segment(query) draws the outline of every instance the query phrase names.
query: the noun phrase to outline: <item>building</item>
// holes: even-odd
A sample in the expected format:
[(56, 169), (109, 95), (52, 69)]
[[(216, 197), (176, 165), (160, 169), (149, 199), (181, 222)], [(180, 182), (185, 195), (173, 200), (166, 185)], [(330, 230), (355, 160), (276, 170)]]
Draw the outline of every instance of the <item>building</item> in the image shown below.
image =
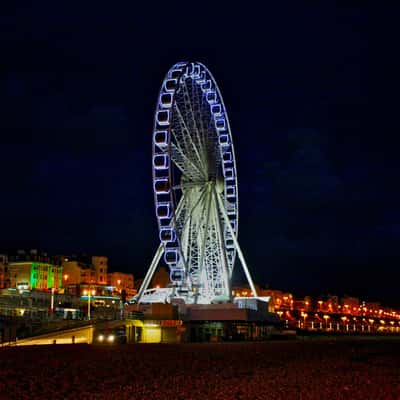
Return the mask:
[(62, 267), (54, 264), (29, 261), (23, 262), (10, 262), (8, 267), (10, 280), (9, 287), (19, 289), (29, 290), (36, 289), (40, 290), (51, 289), (60, 289), (62, 286)]
[(73, 293), (77, 295), (82, 295), (84, 291), (93, 290), (100, 295), (104, 295), (133, 296), (136, 292), (134, 285), (134, 278), (132, 274), (117, 272), (108, 273), (108, 258), (104, 256), (91, 256), (83, 255), (77, 256), (74, 255), (70, 256), (59, 256), (63, 266), (63, 285), (69, 293)]
[(151, 287), (154, 288), (166, 288), (170, 283), (170, 276), (168, 271), (166, 267), (160, 266), (154, 274), (151, 283)]
[(279, 290), (265, 289), (259, 289), (258, 291), (258, 295), (262, 297), (270, 297), (271, 299), (271, 304), (273, 304), (275, 310), (293, 310), (293, 295), (290, 293), (283, 292)]
[(0, 289), (7, 287), (8, 282), (9, 284), (8, 273), (8, 257), (5, 255), (0, 254)]
[(36, 250), (30, 250), (28, 253), (23, 250), (19, 250), (16, 255), (9, 257), (8, 266), (8, 278), (7, 287), (14, 288), (21, 290), (28, 290), (37, 289), (35, 290), (60, 289), (62, 286), (62, 266), (53, 258), (44, 253), (39, 254)]
[(93, 265), (95, 273), (95, 281), (99, 284), (107, 284), (108, 261), (108, 258), (104, 256), (92, 256), (91, 259), (91, 264)]
[(294, 310), (297, 310), (301, 312), (306, 312), (311, 310), (312, 308), (311, 298), (308, 296), (301, 300), (301, 299), (294, 300), (293, 305)]
[(351, 314), (359, 314), (360, 302), (358, 298), (347, 296), (345, 296), (340, 299), (341, 304), (341, 311), (342, 313)]
[(76, 319), (81, 317), (81, 309), (84, 309), (86, 304), (75, 296), (68, 295), (51, 291), (33, 290), (18, 290), (14, 288), (0, 289), (0, 316), (15, 317), (22, 317), (26, 319), (45, 320), (51, 318), (52, 320), (61, 319)]
[(91, 284), (106, 285), (107, 283), (108, 258), (103, 256), (58, 256), (62, 260), (63, 272), (63, 282), (65, 286), (85, 284)]
[(250, 288), (247, 286), (236, 286), (232, 288), (232, 293), (233, 297), (245, 297), (252, 296), (252, 292)]
[(136, 290), (134, 287), (134, 278), (133, 274), (129, 274), (120, 272), (112, 272), (107, 274), (107, 285), (112, 286), (116, 292), (121, 296), (122, 295), (130, 297), (136, 294)]
[(185, 332), (183, 340), (192, 342), (203, 341), (255, 340), (261, 340), (269, 338), (274, 333), (278, 333), (282, 327), (282, 323), (277, 315), (268, 311), (268, 301), (263, 301), (258, 298), (250, 297), (245, 298), (237, 297), (233, 303), (205, 305), (188, 305), (181, 310), (184, 323)]

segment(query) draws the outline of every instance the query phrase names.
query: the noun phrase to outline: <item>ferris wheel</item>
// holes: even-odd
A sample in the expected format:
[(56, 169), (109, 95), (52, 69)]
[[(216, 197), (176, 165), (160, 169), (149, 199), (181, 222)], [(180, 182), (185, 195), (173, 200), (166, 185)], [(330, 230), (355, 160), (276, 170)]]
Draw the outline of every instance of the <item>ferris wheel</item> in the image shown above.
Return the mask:
[[(231, 297), (231, 280), (237, 253), (253, 294), (257, 294), (237, 239), (239, 218), (238, 186), (234, 148), (227, 113), (220, 91), (213, 77), (206, 67), (199, 63), (180, 62), (174, 65), (168, 72), (161, 87), (154, 119), (152, 161), (155, 210), (158, 223), (160, 244), (136, 298), (136, 302), (165, 302), (178, 297), (189, 303), (209, 304), (213, 302), (229, 301)], [(147, 289), (162, 256), (164, 263), (169, 266), (171, 284), (165, 289)]]

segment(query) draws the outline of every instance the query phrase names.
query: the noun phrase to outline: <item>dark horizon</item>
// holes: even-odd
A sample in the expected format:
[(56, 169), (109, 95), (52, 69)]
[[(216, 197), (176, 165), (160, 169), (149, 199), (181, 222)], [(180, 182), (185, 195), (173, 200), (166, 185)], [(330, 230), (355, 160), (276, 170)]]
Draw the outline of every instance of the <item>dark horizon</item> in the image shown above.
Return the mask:
[[(296, 3), (252, 8), (213, 6), (204, 25), (204, 15), (189, 7), (173, 9), (174, 23), (166, 24), (169, 9), (128, 5), (110, 8), (98, 2), (95, 8), (85, 4), (77, 8), (45, 1), (40, 5), (21, 7), (7, 5), (0, 20), (2, 26), (1, 135), (0, 181), (2, 185), (0, 249), (40, 249), (53, 254), (85, 253), (108, 256), (110, 269), (133, 273), (137, 277), (144, 276), (158, 245), (157, 223), (154, 213), (151, 173), (151, 133), (158, 90), (168, 69), (179, 60), (200, 61), (210, 69), (220, 87), (231, 123), (239, 180), (239, 240), (256, 283), (299, 294), (346, 294), (399, 307), (398, 285), (400, 254), (400, 199), (399, 176), (397, 100), (399, 63), (397, 49), (399, 6), (344, 5), (332, 1), (309, 8)], [(237, 264), (234, 280), (243, 279)]]

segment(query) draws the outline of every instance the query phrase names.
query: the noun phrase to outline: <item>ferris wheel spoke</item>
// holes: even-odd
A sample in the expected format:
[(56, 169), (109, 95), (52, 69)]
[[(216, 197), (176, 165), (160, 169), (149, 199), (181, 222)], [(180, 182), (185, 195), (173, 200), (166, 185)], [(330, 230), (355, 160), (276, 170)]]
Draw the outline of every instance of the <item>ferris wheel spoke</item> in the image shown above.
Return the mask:
[[(185, 80), (183, 84), (183, 89), (186, 95), (189, 100), (184, 102), (185, 106), (185, 109), (188, 109), (188, 113), (190, 114), (191, 118), (191, 122), (193, 125), (193, 129), (196, 135), (197, 141), (198, 141), (198, 145), (201, 150), (201, 156), (203, 160), (203, 164), (206, 168), (207, 166), (207, 155), (205, 151), (206, 146), (202, 139), (203, 137), (200, 131), (199, 130), (197, 125), (195, 116), (192, 103), (194, 103), (193, 98), (194, 97), (190, 95), (187, 85)], [(193, 89), (192, 92), (193, 94)]]
[(193, 177), (201, 177), (205, 180), (204, 172), (200, 170), (198, 166), (189, 158), (187, 157), (178, 143), (179, 142), (173, 143), (171, 141), (171, 146), (172, 150), (171, 155), (172, 160), (174, 163), (181, 171), (184, 176)]
[[(203, 200), (206, 192), (205, 190), (201, 190), (201, 194), (194, 196), (186, 195), (186, 206), (189, 211), (184, 217), (184, 220), (180, 223), (182, 231), (181, 236), (184, 237), (184, 241), (182, 244), (183, 249), (186, 249), (186, 257), (188, 265), (192, 265), (191, 258), (192, 257), (191, 250), (192, 246), (190, 246), (190, 239), (192, 231), (192, 223), (193, 215), (196, 211), (200, 204)], [(194, 197), (195, 203), (191, 204), (192, 197)]]
[(174, 155), (178, 153), (180, 157), (184, 160), (185, 163), (193, 167), (200, 175), (205, 176), (204, 172), (200, 165), (197, 164), (194, 159), (188, 156), (189, 152), (184, 150), (184, 149), (181, 144), (183, 141), (183, 145), (185, 143), (182, 137), (178, 134), (177, 130), (172, 128), (171, 130), (172, 136), (174, 139), (174, 141), (171, 140), (171, 144), (173, 152), (173, 156)]
[[(193, 120), (195, 120), (195, 116), (194, 112), (196, 111), (196, 114), (200, 116), (207, 115), (209, 114), (208, 104), (203, 100), (203, 95), (201, 91), (200, 98), (196, 100), (194, 97), (196, 91), (192, 89), (192, 93), (190, 105), (190, 109), (193, 116)], [(207, 160), (208, 158), (207, 154), (207, 150), (209, 142), (209, 138), (208, 131), (204, 128), (203, 118), (199, 117), (197, 120), (199, 125), (200, 125), (200, 129), (197, 130), (198, 134), (198, 138), (199, 146), (201, 150), (201, 154), (206, 161), (204, 161), (208, 164)], [(198, 90), (196, 95), (199, 96)], [(193, 109), (196, 108), (196, 110)]]
[[(199, 164), (199, 167), (204, 170), (205, 166), (204, 161), (200, 155), (197, 148), (200, 144), (199, 142), (197, 146), (196, 145), (193, 140), (192, 137), (191, 133), (183, 117), (177, 102), (176, 104), (175, 102), (175, 109), (177, 113), (179, 122), (181, 126), (181, 130), (185, 132), (187, 134), (183, 134), (182, 137), (186, 146), (187, 152), (189, 153), (191, 149), (195, 154)], [(189, 141), (190, 145), (187, 144)], [(197, 135), (197, 130), (196, 133)]]
[(202, 200), (204, 195), (204, 190), (197, 199), (194, 205), (191, 204), (191, 195), (187, 193), (185, 195), (185, 202), (184, 204), (185, 212), (177, 221), (177, 225), (179, 225), (181, 232), (187, 225), (187, 221), (191, 218), (197, 207), (198, 207)]
[(188, 203), (188, 207), (190, 210), (185, 217), (185, 218), (182, 225), (183, 227), (187, 226), (188, 222), (193, 216), (199, 206), (204, 199), (206, 193), (206, 189), (205, 191), (203, 187), (201, 190), (200, 188), (201, 193), (195, 201), (193, 205), (190, 204), (190, 195), (186, 195), (185, 197), (186, 197)]
[[(189, 181), (194, 181), (198, 179), (198, 175), (194, 174), (191, 173), (192, 170), (188, 170), (185, 166), (184, 162), (177, 157), (173, 157), (172, 159), (173, 163), (178, 169), (182, 174), (182, 176), (185, 176), (185, 179)], [(177, 184), (179, 185), (174, 185), (172, 188), (173, 190), (182, 189), (182, 184)]]
[[(200, 118), (202, 128), (201, 133), (202, 131), (202, 136), (203, 150), (204, 154), (208, 154), (208, 150), (210, 146), (211, 143), (215, 143), (215, 129), (213, 123), (213, 119), (211, 115), (210, 116), (210, 117), (206, 123), (201, 119)], [(208, 115), (209, 111), (208, 110), (207, 103), (203, 102), (201, 104), (201, 109), (200, 111), (201, 115)]]
[(191, 214), (190, 227), (191, 258), (190, 271), (194, 278), (194, 282), (198, 284), (200, 283), (200, 260), (204, 245), (204, 241), (203, 239), (205, 231), (204, 223), (207, 213), (207, 195), (208, 191), (206, 189), (202, 194), (201, 199), (197, 203), (195, 212)]

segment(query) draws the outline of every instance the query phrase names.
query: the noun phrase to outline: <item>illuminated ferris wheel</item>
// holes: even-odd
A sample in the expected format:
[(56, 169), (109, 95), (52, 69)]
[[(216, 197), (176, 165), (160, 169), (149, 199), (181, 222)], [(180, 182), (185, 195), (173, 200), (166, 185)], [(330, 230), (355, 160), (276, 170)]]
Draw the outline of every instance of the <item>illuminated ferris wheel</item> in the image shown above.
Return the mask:
[[(135, 300), (139, 302), (167, 302), (174, 298), (181, 298), (187, 303), (209, 304), (213, 302), (229, 301), (231, 297), (231, 281), (236, 255), (238, 255), (253, 293), (256, 294), (250, 274), (237, 241), (238, 225), (238, 189), (234, 150), (227, 113), (218, 86), (208, 69), (203, 64), (182, 62), (176, 64), (168, 71), (161, 88), (154, 120), (152, 161), (155, 208), (159, 231), (160, 245)], [(168, 288), (147, 290), (148, 286), (162, 256), (170, 271), (170, 284)]]

